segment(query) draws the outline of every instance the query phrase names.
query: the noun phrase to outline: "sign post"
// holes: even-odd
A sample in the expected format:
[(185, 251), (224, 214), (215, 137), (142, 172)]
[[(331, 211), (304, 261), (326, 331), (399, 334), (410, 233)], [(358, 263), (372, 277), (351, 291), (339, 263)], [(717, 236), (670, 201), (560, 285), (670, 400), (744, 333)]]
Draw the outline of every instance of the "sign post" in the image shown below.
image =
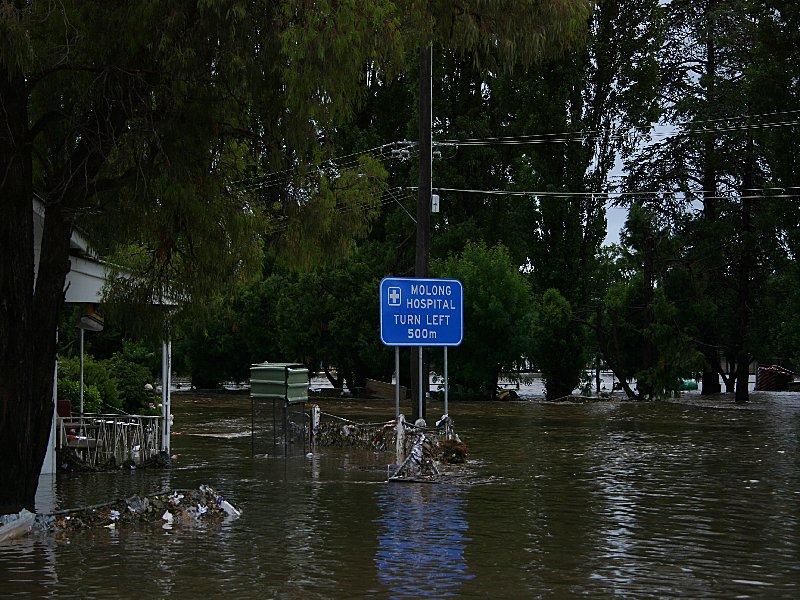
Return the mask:
[[(396, 357), (400, 346), (418, 346), (421, 352), (423, 346), (445, 346), (445, 361), (447, 360), (446, 347), (459, 345), (463, 339), (463, 287), (460, 281), (453, 279), (442, 279), (384, 278), (380, 285), (380, 306), (381, 340), (386, 346), (396, 346)], [(397, 412), (399, 415), (399, 360), (396, 358), (396, 384)], [(420, 377), (419, 414), (422, 415), (422, 377)], [(447, 369), (445, 365), (445, 400), (448, 396)]]

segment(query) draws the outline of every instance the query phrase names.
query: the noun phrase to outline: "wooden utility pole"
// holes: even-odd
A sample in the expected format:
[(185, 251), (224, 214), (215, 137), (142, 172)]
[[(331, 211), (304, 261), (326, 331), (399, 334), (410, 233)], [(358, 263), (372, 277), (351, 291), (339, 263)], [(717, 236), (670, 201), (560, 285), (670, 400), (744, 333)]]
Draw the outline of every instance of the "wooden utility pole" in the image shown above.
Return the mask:
[[(416, 243), (415, 278), (427, 278), (430, 246), (430, 219), (432, 183), (432, 50), (430, 46), (420, 47), (419, 56), (420, 63), (419, 74), (419, 154)], [(425, 418), (426, 408), (425, 395), (428, 389), (427, 362), (423, 359), (420, 373), (420, 354), (423, 350), (421, 345), (412, 353), (412, 390), (413, 406), (412, 413), (415, 421), (419, 418)]]

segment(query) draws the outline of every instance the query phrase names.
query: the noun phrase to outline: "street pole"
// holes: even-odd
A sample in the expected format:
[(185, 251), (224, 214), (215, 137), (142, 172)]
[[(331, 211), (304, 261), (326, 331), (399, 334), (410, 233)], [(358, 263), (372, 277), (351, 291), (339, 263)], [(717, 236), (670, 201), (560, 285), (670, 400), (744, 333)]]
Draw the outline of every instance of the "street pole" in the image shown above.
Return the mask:
[[(427, 278), (430, 246), (430, 220), (432, 184), (432, 50), (430, 46), (420, 47), (419, 56), (420, 63), (419, 74), (419, 162), (418, 185), (415, 274), (415, 278)], [(425, 394), (428, 387), (427, 364), (423, 359), (423, 349), (420, 345), (417, 350), (418, 354), (413, 361), (412, 369), (414, 384), (413, 388), (420, 396), (414, 406), (414, 420), (425, 417), (426, 407)]]
[(84, 339), (85, 331), (83, 327), (80, 327), (79, 348), (80, 353), (79, 368), (79, 380), (80, 385), (79, 390), (79, 406), (80, 410), (81, 426), (83, 426), (84, 410)]

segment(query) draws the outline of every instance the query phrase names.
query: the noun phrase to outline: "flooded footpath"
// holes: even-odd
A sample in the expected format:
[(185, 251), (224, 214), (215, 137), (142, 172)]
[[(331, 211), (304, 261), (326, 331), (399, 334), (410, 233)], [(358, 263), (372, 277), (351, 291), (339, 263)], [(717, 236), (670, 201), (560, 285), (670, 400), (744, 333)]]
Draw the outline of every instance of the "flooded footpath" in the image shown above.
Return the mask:
[[(550, 404), (539, 401), (449, 403), (456, 430), (469, 447), (469, 461), (448, 484), (387, 483), (388, 453), (322, 447), (309, 456), (251, 458), (250, 401), (246, 394), (176, 394), (173, 398), (173, 466), (165, 470), (138, 470), (107, 473), (61, 473), (40, 492), (40, 502), (58, 510), (120, 498), (208, 484), (243, 511), (239, 518), (201, 527), (98, 527), (56, 534), (36, 534), (0, 547), (0, 597), (162, 598), (166, 596), (260, 598), (569, 598), (574, 596), (652, 598), (798, 598), (800, 590), (800, 394), (758, 392), (747, 405), (736, 405), (730, 395), (704, 399), (694, 394), (674, 402), (609, 402)], [(349, 401), (321, 402), (323, 411), (370, 423), (393, 418), (393, 401)], [(431, 402), (428, 416), (439, 417), (443, 407)]]

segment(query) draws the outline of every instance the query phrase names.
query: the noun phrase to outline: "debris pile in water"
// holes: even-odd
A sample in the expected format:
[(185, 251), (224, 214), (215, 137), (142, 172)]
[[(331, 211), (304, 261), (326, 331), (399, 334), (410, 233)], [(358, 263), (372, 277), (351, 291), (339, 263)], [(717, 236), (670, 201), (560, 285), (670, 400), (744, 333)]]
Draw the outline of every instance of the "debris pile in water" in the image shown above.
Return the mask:
[(375, 423), (357, 423), (345, 418), (317, 412), (333, 420), (326, 422), (317, 422), (311, 431), (313, 446), (327, 446), (359, 448), (382, 452), (387, 452), (394, 448), (397, 456), (397, 464), (388, 466), (389, 479), (409, 481), (429, 480), (442, 476), (437, 465), (464, 465), (468, 456), (468, 449), (455, 432), (453, 420), (446, 414), (436, 421), (435, 427), (429, 429), (424, 419), (419, 419), (412, 425), (406, 422), (405, 417), (401, 414), (394, 420)]
[(452, 464), (464, 464), (468, 455), (468, 449), (465, 443), (459, 440), (453, 439), (448, 440), (441, 440), (438, 442), (439, 456), (439, 461), (443, 463)]
[(163, 452), (139, 462), (129, 459), (121, 463), (117, 462), (113, 455), (106, 460), (100, 461), (95, 464), (90, 464), (75, 448), (62, 448), (56, 450), (57, 457), (56, 462), (58, 469), (65, 472), (96, 472), (122, 470), (165, 468), (170, 466), (170, 458), (168, 454)]
[(319, 446), (330, 447), (342, 447), (357, 448), (375, 451), (384, 451), (391, 447), (394, 442), (395, 431), (394, 421), (376, 424), (360, 424), (352, 422), (331, 422), (321, 423), (314, 433), (314, 443)]
[(35, 519), (35, 514), (23, 509), (19, 514), (0, 515), (0, 543), (18, 538), (28, 534), (31, 530)]
[[(375, 451), (387, 451), (394, 448), (397, 435), (397, 420), (378, 423), (358, 423), (337, 417), (338, 421), (321, 422), (313, 432), (313, 444), (320, 447), (334, 447), (357, 448)], [(415, 434), (423, 434), (426, 456), (441, 463), (454, 464), (464, 464), (468, 455), (467, 446), (455, 435), (449, 416), (445, 415), (437, 422), (435, 430), (427, 430), (423, 428), (409, 427), (405, 443), (405, 456), (410, 453), (415, 443)]]
[(137, 524), (157, 525), (164, 529), (202, 525), (216, 524), (226, 519), (239, 517), (242, 512), (207, 485), (201, 485), (198, 489), (167, 491), (144, 497), (135, 496), (103, 504), (36, 515), (24, 532), (18, 527), (16, 537), (27, 534), (31, 529), (49, 532), (66, 532), (95, 527), (114, 529)]
[(144, 497), (135, 496), (122, 500), (98, 506), (59, 512), (53, 515), (52, 530), (75, 530), (87, 527), (104, 527), (111, 528), (138, 523), (160, 524), (165, 530), (178, 526), (191, 526), (203, 522), (208, 523), (222, 520), (229, 516), (238, 517), (241, 512), (207, 485), (201, 485), (197, 490), (177, 490)]
[[(436, 464), (464, 464), (469, 453), (467, 447), (454, 432), (452, 421), (448, 415), (444, 415), (436, 424), (435, 432), (427, 430), (425, 420), (419, 419), (409, 431), (409, 435), (404, 436), (403, 445), (403, 454), (405, 458), (389, 477), (390, 481), (431, 481), (438, 480), (442, 474)], [(406, 423), (401, 414), (399, 418), (402, 425)]]

